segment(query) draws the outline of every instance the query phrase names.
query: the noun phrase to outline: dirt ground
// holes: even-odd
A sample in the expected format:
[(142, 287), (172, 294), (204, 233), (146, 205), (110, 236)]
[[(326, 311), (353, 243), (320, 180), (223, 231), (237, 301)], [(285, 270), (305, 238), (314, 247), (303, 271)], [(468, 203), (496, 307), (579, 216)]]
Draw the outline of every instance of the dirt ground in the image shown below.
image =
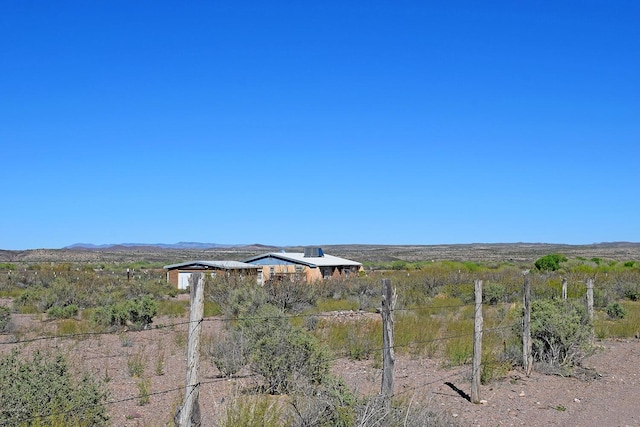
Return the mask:
[[(468, 375), (470, 367), (443, 368), (438, 360), (398, 355), (395, 366), (395, 394), (407, 397), (407, 401), (426, 403), (435, 411), (447, 413), (462, 426), (640, 426), (640, 340), (607, 340), (598, 342), (599, 350), (585, 361), (584, 366), (593, 369), (585, 379), (569, 378), (532, 373), (529, 378), (519, 371), (514, 371), (504, 380), (480, 387), (480, 398), (487, 402), (473, 405), (466, 398), (470, 390)], [(19, 344), (1, 344), (0, 352), (5, 353), (17, 345), (26, 353), (38, 348), (56, 349), (67, 355), (74, 369), (89, 371), (99, 379), (106, 379), (110, 394), (108, 407), (112, 426), (158, 426), (173, 425), (173, 416), (184, 395), (187, 326), (184, 318), (157, 318), (153, 324), (167, 326), (161, 329), (91, 336), (81, 339), (54, 338)], [(200, 401), (204, 426), (212, 426), (220, 415), (224, 404), (239, 388), (258, 384), (259, 379), (246, 373), (233, 380), (221, 378), (218, 371), (204, 357), (202, 366)], [(374, 394), (380, 391), (381, 370), (370, 360), (356, 362), (338, 358), (334, 363), (333, 371), (341, 376), (360, 394)], [(0, 342), (6, 343), (15, 337), (24, 340), (54, 328), (53, 324), (27, 315), (14, 315), (15, 328), (23, 333), (0, 336)], [(134, 360), (143, 360), (144, 372), (139, 378), (129, 375), (129, 364)], [(220, 321), (210, 320), (203, 323), (203, 335), (208, 336), (222, 326)], [(139, 386), (146, 381), (149, 386), (149, 403), (140, 405)]]

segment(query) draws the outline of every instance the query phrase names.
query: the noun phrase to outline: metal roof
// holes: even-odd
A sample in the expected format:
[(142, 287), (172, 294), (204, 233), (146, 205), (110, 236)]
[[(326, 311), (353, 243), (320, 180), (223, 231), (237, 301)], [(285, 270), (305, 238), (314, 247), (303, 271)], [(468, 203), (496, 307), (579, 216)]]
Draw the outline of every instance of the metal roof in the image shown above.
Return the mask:
[(220, 261), (212, 261), (199, 260), (195, 261), (190, 261), (176, 264), (168, 265), (164, 266), (164, 269), (170, 270), (182, 267), (193, 266), (204, 266), (209, 267), (229, 270), (236, 269), (253, 269), (260, 268), (255, 265), (243, 262), (235, 261), (228, 261), (224, 260)]
[(273, 252), (264, 254), (244, 260), (244, 262), (249, 263), (265, 258), (271, 257), (314, 267), (346, 266), (362, 266), (362, 264), (358, 262), (330, 255), (325, 254), (321, 257), (305, 257), (303, 253)]

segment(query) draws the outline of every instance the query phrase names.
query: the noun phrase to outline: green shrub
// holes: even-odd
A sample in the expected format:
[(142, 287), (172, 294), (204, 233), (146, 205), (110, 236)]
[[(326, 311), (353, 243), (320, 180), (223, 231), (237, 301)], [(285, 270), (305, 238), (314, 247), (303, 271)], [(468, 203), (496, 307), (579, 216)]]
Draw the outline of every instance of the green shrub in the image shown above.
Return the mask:
[(236, 427), (240, 426), (247, 427), (278, 427), (282, 426), (282, 410), (277, 400), (269, 396), (251, 396), (241, 395), (236, 397), (226, 406), (222, 417), (218, 423), (219, 427)]
[(249, 344), (247, 340), (238, 329), (232, 329), (221, 337), (213, 337), (205, 346), (205, 350), (214, 365), (225, 377), (231, 377), (248, 364), (249, 350)]
[(538, 270), (543, 271), (557, 271), (560, 267), (560, 262), (566, 262), (567, 258), (561, 254), (550, 254), (536, 260), (534, 265)]
[(11, 315), (10, 311), (7, 307), (3, 306), (0, 306), (0, 332), (3, 332), (8, 329), (10, 320), (10, 315)]
[(488, 283), (483, 289), (483, 295), (482, 295), (484, 303), (491, 305), (495, 305), (500, 302), (504, 301), (505, 295), (505, 289), (502, 285), (492, 283)]
[(612, 302), (614, 303), (610, 303), (606, 308), (606, 311), (608, 316), (613, 319), (624, 319), (627, 314), (627, 313), (623, 305), (618, 302)]
[(78, 314), (79, 310), (77, 304), (72, 304), (62, 307), (57, 305), (50, 307), (47, 311), (47, 315), (52, 318), (61, 319), (68, 319), (74, 317)]
[(314, 305), (317, 299), (316, 287), (314, 285), (301, 280), (283, 280), (281, 281), (267, 281), (263, 287), (267, 294), (267, 302), (277, 307), (286, 312), (299, 312)]
[(298, 386), (289, 396), (288, 402), (293, 410), (290, 414), (291, 421), (287, 425), (294, 427), (316, 426), (321, 427), (349, 427), (355, 425), (355, 408), (357, 400), (352, 392), (340, 378), (331, 375), (326, 377), (322, 384), (316, 385), (305, 383)]
[(160, 316), (179, 317), (184, 315), (187, 313), (189, 305), (189, 301), (175, 300), (161, 300), (158, 305), (158, 310), (157, 314)]
[(121, 326), (131, 326), (135, 328), (142, 328), (152, 323), (152, 318), (156, 315), (158, 308), (158, 303), (149, 296), (145, 296), (139, 299), (128, 300), (115, 304), (104, 307), (100, 307), (95, 310), (93, 314), (93, 320), (99, 324), (106, 327)]
[(19, 352), (15, 350), (0, 357), (0, 425), (29, 425), (48, 426), (61, 425), (86, 426), (106, 426), (108, 419), (105, 404), (108, 395), (103, 385), (85, 373), (80, 380), (75, 380), (68, 367), (66, 360), (61, 354), (53, 355), (36, 351), (30, 359), (23, 360)]
[(533, 343), (533, 353), (536, 360), (545, 364), (551, 368), (569, 368), (580, 363), (590, 349), (590, 329), (584, 308), (568, 302), (559, 300), (537, 300), (532, 303), (531, 310), (531, 332)]
[(315, 338), (302, 330), (295, 328), (276, 329), (265, 335), (255, 343), (251, 355), (251, 367), (253, 371), (263, 376), (267, 384), (267, 392), (274, 394), (288, 392), (293, 378), (300, 376), (313, 383), (320, 383), (329, 371), (328, 354)]
[(636, 283), (625, 283), (621, 285), (622, 296), (632, 301), (640, 301), (640, 284)]
[(136, 383), (138, 390), (138, 405), (143, 406), (150, 403), (150, 395), (151, 381), (147, 378), (142, 378)]
[(140, 378), (143, 376), (146, 364), (145, 361), (144, 349), (140, 349), (138, 352), (131, 354), (127, 357), (127, 364), (128, 372), (131, 377), (136, 377)]

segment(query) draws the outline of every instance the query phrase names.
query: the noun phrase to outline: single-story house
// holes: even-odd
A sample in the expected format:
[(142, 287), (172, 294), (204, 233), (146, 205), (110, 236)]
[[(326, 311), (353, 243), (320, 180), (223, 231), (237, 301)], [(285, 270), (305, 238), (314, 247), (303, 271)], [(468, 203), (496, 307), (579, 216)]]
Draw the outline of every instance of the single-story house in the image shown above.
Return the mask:
[(273, 252), (260, 255), (244, 260), (245, 263), (263, 267), (262, 272), (262, 277), (264, 282), (271, 280), (281, 280), (285, 278), (290, 278), (298, 277), (308, 282), (312, 282), (335, 277), (347, 277), (352, 274), (356, 274), (363, 269), (362, 263), (330, 255), (325, 254), (321, 248), (317, 247), (308, 247), (302, 253), (292, 252)]
[(236, 261), (192, 261), (163, 266), (167, 273), (167, 281), (179, 289), (186, 289), (189, 285), (189, 279), (193, 273), (208, 273), (214, 276), (222, 272), (229, 274), (236, 274), (242, 276), (256, 276), (257, 283), (262, 285), (262, 266)]

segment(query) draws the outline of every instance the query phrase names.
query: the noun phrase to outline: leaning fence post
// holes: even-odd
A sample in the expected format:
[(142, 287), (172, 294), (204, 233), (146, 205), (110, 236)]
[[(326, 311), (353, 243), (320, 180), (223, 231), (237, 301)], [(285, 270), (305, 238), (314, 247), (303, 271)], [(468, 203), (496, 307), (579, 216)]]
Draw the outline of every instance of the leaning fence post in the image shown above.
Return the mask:
[(481, 376), (482, 339), (483, 331), (482, 298), (482, 280), (474, 280), (475, 290), (475, 305), (474, 328), (473, 356), (472, 371), (471, 398), (472, 403), (480, 403), (479, 391)]
[(182, 407), (178, 408), (174, 421), (178, 427), (196, 427), (201, 425), (201, 420), (199, 402), (199, 396), (200, 386), (198, 377), (200, 348), (200, 333), (202, 328), (202, 324), (204, 308), (204, 280), (202, 274), (198, 273), (193, 273), (189, 279), (190, 285), (190, 312), (188, 341), (185, 395)]
[(381, 390), (381, 395), (387, 400), (393, 395), (394, 381), (394, 365), (395, 361), (394, 346), (394, 321), (392, 312), (395, 307), (397, 296), (395, 290), (392, 290), (390, 279), (382, 279), (382, 302), (381, 313), (383, 325), (383, 366)]
[(524, 293), (523, 300), (524, 304), (523, 327), (523, 366), (528, 377), (531, 373), (533, 364), (531, 331), (530, 327), (531, 311), (531, 292), (529, 279), (525, 272), (524, 279)]

